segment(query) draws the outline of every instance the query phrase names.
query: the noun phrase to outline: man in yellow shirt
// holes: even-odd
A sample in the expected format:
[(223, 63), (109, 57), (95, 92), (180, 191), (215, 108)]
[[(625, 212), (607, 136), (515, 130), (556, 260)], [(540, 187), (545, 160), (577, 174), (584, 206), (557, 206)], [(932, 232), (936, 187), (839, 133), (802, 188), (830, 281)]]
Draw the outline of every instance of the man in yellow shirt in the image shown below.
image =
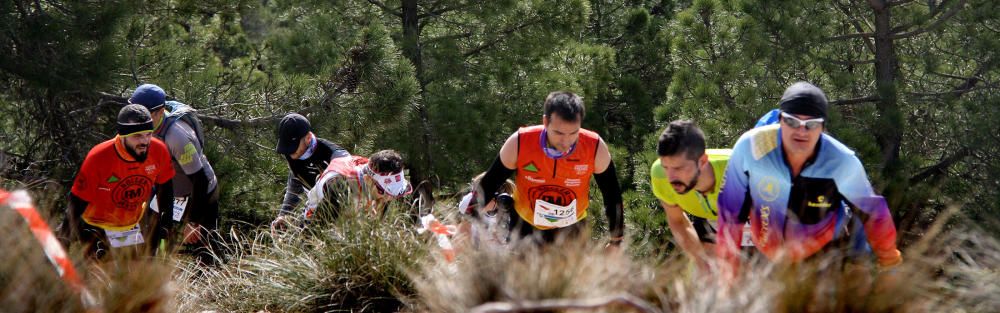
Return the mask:
[(650, 171), (652, 191), (665, 211), (669, 228), (676, 242), (687, 255), (702, 269), (707, 269), (709, 253), (713, 252), (716, 234), (717, 200), (722, 184), (722, 179), (731, 153), (729, 149), (707, 149), (703, 132), (691, 121), (678, 120), (670, 123), (659, 137), (657, 151), (659, 157), (653, 164)]

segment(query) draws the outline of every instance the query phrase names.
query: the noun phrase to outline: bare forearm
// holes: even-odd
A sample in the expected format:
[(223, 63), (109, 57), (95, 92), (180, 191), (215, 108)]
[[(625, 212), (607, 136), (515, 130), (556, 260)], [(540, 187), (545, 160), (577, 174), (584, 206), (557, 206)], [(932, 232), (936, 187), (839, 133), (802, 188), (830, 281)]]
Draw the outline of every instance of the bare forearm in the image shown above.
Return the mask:
[(705, 251), (692, 224), (680, 209), (676, 207), (669, 207), (661, 202), (661, 204), (667, 216), (668, 225), (673, 236), (676, 242), (686, 254), (698, 260), (705, 258)]

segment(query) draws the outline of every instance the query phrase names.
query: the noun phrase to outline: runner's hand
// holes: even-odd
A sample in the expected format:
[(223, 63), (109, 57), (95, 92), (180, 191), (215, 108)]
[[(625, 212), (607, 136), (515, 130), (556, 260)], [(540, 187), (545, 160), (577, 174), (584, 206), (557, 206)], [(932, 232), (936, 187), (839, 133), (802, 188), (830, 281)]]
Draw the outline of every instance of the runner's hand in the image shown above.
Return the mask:
[(605, 250), (609, 252), (618, 252), (622, 251), (620, 246), (622, 242), (622, 238), (614, 238), (605, 246)]
[[(163, 252), (173, 251), (173, 241), (171, 237), (173, 224), (172, 220), (169, 222), (162, 222), (155, 228), (153, 238), (154, 239), (150, 245), (150, 250), (151, 255), (156, 255), (158, 249), (163, 248), (167, 250)], [(161, 248), (161, 242), (161, 241), (165, 242), (165, 246)]]
[(202, 226), (194, 222), (190, 222), (185, 224), (182, 231), (183, 241), (182, 239), (183, 244), (189, 245), (201, 242)]
[(279, 215), (270, 225), (272, 236), (276, 236), (278, 231), (283, 231), (287, 229), (289, 223), (287, 220), (285, 215)]

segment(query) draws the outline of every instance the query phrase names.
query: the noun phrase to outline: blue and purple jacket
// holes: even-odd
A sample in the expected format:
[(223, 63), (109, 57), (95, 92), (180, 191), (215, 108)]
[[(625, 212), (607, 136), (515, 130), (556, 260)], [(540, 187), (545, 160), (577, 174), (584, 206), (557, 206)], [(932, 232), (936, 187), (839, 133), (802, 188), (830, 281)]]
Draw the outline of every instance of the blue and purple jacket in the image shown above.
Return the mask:
[[(744, 134), (736, 143), (724, 177), (724, 183), (718, 200), (719, 214), (718, 255), (725, 261), (733, 265), (737, 260), (744, 222), (750, 220), (752, 240), (759, 251), (772, 260), (799, 261), (814, 255), (834, 240), (848, 235), (849, 212), (858, 215), (873, 251), (883, 266), (894, 265), (902, 260), (896, 245), (896, 230), (884, 197), (875, 194), (861, 162), (849, 148), (827, 134), (822, 134), (814, 157), (807, 162), (798, 177), (792, 177), (781, 147), (780, 125), (773, 124), (752, 129)], [(851, 211), (844, 209), (845, 204)]]

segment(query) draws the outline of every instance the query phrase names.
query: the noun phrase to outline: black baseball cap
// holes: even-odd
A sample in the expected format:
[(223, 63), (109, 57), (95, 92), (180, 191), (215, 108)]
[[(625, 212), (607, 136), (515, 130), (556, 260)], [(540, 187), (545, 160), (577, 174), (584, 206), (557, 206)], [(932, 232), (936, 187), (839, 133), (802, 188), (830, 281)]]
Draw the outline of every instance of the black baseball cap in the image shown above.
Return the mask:
[(290, 113), (281, 119), (278, 126), (278, 140), (276, 152), (280, 154), (287, 155), (294, 153), (298, 148), (300, 140), (311, 131), (311, 125), (307, 118), (297, 113)]
[(821, 89), (810, 83), (801, 81), (793, 84), (785, 90), (779, 104), (782, 111), (787, 113), (804, 115), (816, 117), (826, 118), (828, 103), (826, 95)]

